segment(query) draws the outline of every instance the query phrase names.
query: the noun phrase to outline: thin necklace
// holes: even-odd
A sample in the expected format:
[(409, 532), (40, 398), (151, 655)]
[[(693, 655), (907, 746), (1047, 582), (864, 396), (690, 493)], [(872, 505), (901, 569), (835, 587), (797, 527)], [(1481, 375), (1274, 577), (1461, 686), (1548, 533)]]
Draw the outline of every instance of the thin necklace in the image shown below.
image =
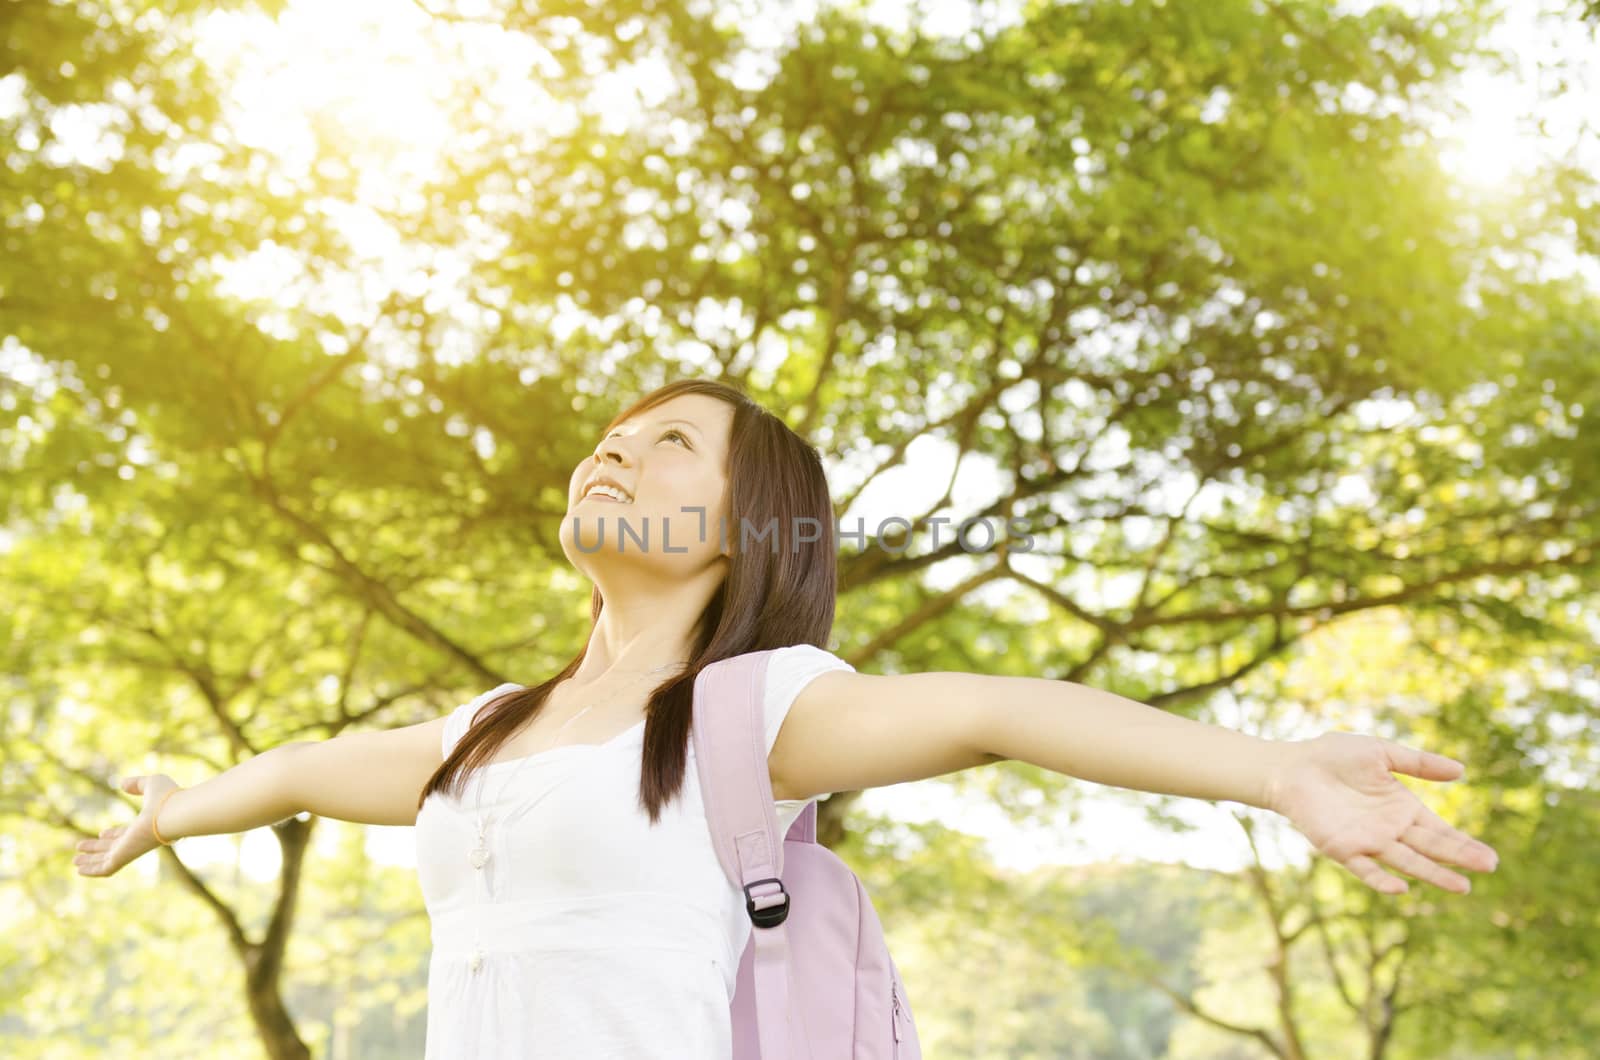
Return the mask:
[[(486, 838), (489, 816), (482, 813), (483, 793), (487, 783), (487, 774), (481, 778), (474, 805), (474, 816), (477, 824), (475, 845), (469, 853), (469, 859), (475, 869), (482, 869), (490, 857)], [(529, 759), (538, 756), (542, 751), (520, 757), (509, 778), (501, 784), (497, 796), (504, 795)], [(601, 702), (614, 702), (617, 697), (613, 696), (610, 700), (602, 700), (590, 703), (564, 722), (556, 731), (556, 738), (576, 719)], [(670, 663), (642, 673), (639, 678), (625, 686), (623, 690), (630, 690), (643, 678), (675, 667), (688, 665), (684, 663)], [(548, 750), (561, 745), (552, 745)]]

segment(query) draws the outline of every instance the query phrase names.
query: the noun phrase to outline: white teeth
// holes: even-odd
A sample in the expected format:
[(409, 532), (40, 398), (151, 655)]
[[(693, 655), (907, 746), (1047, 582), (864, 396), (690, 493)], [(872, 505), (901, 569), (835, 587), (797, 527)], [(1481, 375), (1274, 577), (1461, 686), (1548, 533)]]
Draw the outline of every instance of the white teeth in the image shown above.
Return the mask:
[(601, 493), (613, 499), (624, 503), (628, 503), (628, 497), (619, 490), (606, 485), (599, 485), (590, 489), (586, 495), (592, 495), (597, 493)]

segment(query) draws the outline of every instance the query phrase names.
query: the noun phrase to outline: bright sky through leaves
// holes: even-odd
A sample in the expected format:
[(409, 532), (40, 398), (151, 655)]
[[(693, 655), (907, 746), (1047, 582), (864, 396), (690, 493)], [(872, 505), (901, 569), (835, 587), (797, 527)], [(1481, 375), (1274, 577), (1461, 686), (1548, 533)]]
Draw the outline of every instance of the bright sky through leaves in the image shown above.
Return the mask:
[[(545, 67), (536, 44), (493, 27), (438, 23), (404, 0), (348, 0), (332, 5), (295, 0), (276, 22), (254, 15), (208, 14), (202, 51), (228, 74), (232, 126), (246, 142), (276, 157), (288, 181), (308, 172), (340, 182), (349, 195), (320, 201), (362, 256), (357, 274), (311, 276), (296, 256), (268, 246), (240, 262), (218, 263), (230, 290), (244, 298), (295, 301), (332, 312), (356, 325), (376, 319), (386, 294), (397, 290), (450, 304), (452, 280), (470, 271), (470, 259), (452, 261), (435, 247), (405, 245), (385, 219), (419, 209), (421, 187), (450, 164), (453, 107), (462, 106), (464, 84), (484, 94), (482, 106), (521, 126), (531, 140), (565, 131), (575, 116), (528, 72)], [(1580, 137), (1587, 91), (1571, 91), (1554, 99), (1538, 82), (1534, 61), (1564, 55), (1570, 62), (1587, 39), (1572, 30), (1570, 16), (1541, 14), (1541, 4), (1515, 4), (1493, 43), (1514, 57), (1514, 71), (1470, 71), (1460, 83), (1458, 115), (1437, 125), (1438, 149), (1461, 181), (1491, 196), (1513, 184), (1541, 154), (1569, 150)], [(998, 814), (933, 805), (928, 792), (887, 789), (865, 793), (865, 808), (910, 818), (935, 816), (995, 837), (997, 859), (1022, 868), (1042, 856), (1089, 861), (1121, 856), (1217, 863), (1206, 852), (1238, 851), (1233, 825), (1213, 807), (1184, 806), (1185, 817), (1217, 823), (1180, 837), (1142, 823), (1128, 798), (1110, 793), (1095, 795), (1083, 820), (1072, 827), (1073, 852), (1040, 852), (1033, 843), (1010, 838)], [(596, 99), (606, 127), (619, 130), (640, 119), (671, 85), (663, 68), (645, 64), (600, 78)], [(763, 8), (763, 19), (748, 20), (752, 49), (738, 79), (756, 85), (769, 67), (761, 51), (780, 47), (795, 23), (809, 17), (807, 4)], [(74, 113), (58, 147), (90, 163), (106, 154), (109, 131), (87, 106)], [(190, 849), (215, 846), (221, 856), (242, 840), (249, 873), (265, 880), (276, 872), (277, 849), (261, 831), (242, 837), (193, 837)], [(972, 26), (970, 4), (920, 4), (926, 31), (960, 36)], [(378, 854), (395, 862), (410, 863), (410, 829), (373, 829)], [(914, 5), (878, 2), (868, 8), (868, 17), (890, 29), (905, 24)], [(912, 508), (892, 486), (862, 500), (875, 513)], [(16, 79), (0, 79), (0, 113), (15, 105)], [(943, 442), (928, 438), (918, 466), (938, 461)], [(290, 325), (265, 307), (258, 319), (268, 331)], [(1589, 88), (1600, 82), (1592, 62), (1575, 69)], [(494, 255), (496, 234), (485, 232), (474, 253)], [(1004, 18), (1007, 6), (983, 5), (981, 19)], [(985, 483), (966, 482), (970, 493), (993, 492)], [(568, 327), (577, 327), (584, 315), (570, 307)]]

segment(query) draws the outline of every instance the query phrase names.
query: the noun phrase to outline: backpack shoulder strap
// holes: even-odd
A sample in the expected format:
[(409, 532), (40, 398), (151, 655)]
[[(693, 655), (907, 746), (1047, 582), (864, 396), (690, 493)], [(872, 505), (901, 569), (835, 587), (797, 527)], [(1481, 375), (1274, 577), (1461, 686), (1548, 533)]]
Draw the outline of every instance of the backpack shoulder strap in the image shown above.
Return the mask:
[(764, 688), (768, 663), (776, 648), (726, 658), (704, 668), (695, 679), (691, 733), (713, 847), (727, 877), (744, 893), (756, 947), (754, 966), (757, 1022), (763, 1060), (790, 1060), (788, 942), (784, 922), (789, 910), (789, 896), (782, 886), (783, 838), (779, 833), (765, 748)]
[(707, 666), (696, 678), (691, 729), (705, 807), (716, 853), (727, 877), (749, 897), (755, 891), (757, 911), (784, 904), (779, 886), (754, 886), (761, 883), (777, 884), (782, 868), (782, 849), (764, 745), (764, 681), (773, 649), (732, 657)]

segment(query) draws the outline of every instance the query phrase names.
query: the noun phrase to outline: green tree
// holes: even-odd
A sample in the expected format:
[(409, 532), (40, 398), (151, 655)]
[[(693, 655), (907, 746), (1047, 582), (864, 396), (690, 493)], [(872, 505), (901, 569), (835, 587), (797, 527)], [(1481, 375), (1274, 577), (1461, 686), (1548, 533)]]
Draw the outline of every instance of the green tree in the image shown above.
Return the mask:
[[(1169, 709), (1197, 712), (1292, 656), (1316, 633), (1396, 610), (1484, 664), (1525, 666), (1534, 647), (1593, 640), (1599, 385), (1597, 298), (1555, 253), (1594, 253), (1595, 179), (1572, 162), (1553, 162), (1516, 193), (1470, 194), (1449, 176), (1422, 130), (1494, 17), (1477, 1), (1420, 17), (1383, 4), (1356, 16), (1309, 2), (1029, 4), (1018, 21), (949, 36), (869, 25), (858, 10), (827, 7), (767, 55), (744, 37), (766, 6), (502, 4), (489, 17), (396, 0), (385, 21), (412, 20), (452, 79), (435, 166), (421, 170), (336, 107), (306, 117), (303, 158), (255, 141), (229, 99), (240, 70), (207, 48), (209, 27), (282, 5), (168, 4), (16, 4), (1, 22), (0, 449), (6, 460), (3, 626), (9, 689), (0, 810), (19, 824), (0, 848), (16, 921), (43, 928), (4, 943), (7, 1052), (34, 1036), (299, 1057), (350, 1039), (353, 1014), (420, 1004), (402, 941), (383, 959), (402, 992), (332, 972), (341, 904), (415, 924), (415, 895), (347, 852), (313, 856), (314, 820), (289, 819), (271, 828), (281, 870), (266, 889), (162, 851), (160, 883), (64, 881), (71, 843), (129, 810), (110, 782), (148, 760), (188, 782), (286, 741), (424, 720), (499, 681), (548, 673), (578, 640), (588, 605), (556, 542), (568, 473), (617, 401), (678, 373), (705, 372), (745, 383), (834, 459), (841, 514), (899, 469), (936, 485), (903, 514), (916, 532), (841, 554), (842, 652), (860, 667), (1028, 673), (1093, 683)], [(1593, 720), (1595, 697), (1575, 681), (1569, 694), (1513, 703), (1492, 689), (1377, 718), (1386, 733), (1509, 770)], [(1588, 808), (1541, 776), (1506, 797), (1525, 816), (1485, 821), (1575, 858)], [(1072, 786), (1025, 763), (1008, 763), (941, 781), (1030, 818), (1071, 803)], [(671, 85), (638, 122), (616, 127), (594, 90), (608, 71), (645, 59), (662, 63)], [(1034, 543), (968, 552), (951, 531), (959, 520), (1010, 518), (1031, 526)], [(1560, 890), (1543, 876), (1505, 914), (1558, 935)], [(489, 54), (523, 54), (547, 123), (535, 126)], [(144, 968), (160, 931), (204, 959), (171, 981)], [(825, 803), (824, 835), (846, 851), (848, 794)], [(923, 872), (928, 894), (976, 886), (974, 872), (943, 881), (939, 847)], [(1546, 989), (1529, 1019), (1564, 1019), (1578, 994)], [(1474, 936), (1478, 960), (1507, 969), (1505, 933)], [(971, 499), (961, 468), (995, 471), (993, 499)], [(1580, 948), (1535, 981), (1593, 968)], [(224, 982), (247, 1002), (216, 1007)], [(1510, 1018), (1481, 1031), (1514, 1040)], [(884, 903), (912, 899), (891, 878)]]

